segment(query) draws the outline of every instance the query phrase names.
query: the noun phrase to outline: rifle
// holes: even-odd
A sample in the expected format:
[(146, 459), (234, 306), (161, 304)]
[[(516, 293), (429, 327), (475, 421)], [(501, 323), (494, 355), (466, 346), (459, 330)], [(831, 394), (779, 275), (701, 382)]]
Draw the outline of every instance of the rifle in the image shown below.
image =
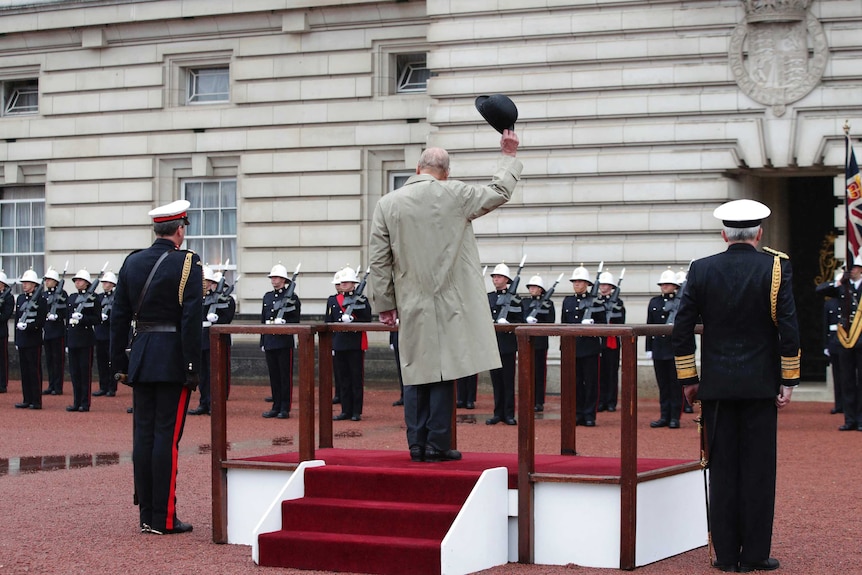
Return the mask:
[(618, 309), (620, 288), (625, 272), (625, 268), (622, 268), (621, 272), (616, 285), (611, 295), (604, 303), (605, 310), (607, 315), (607, 323), (611, 323), (611, 319), (622, 318), (622, 312), (620, 307)]
[(61, 301), (65, 301), (64, 294), (64, 290), (65, 276), (67, 272), (69, 262), (67, 260), (64, 265), (63, 273), (54, 293), (52, 296), (48, 313), (48, 317), (57, 318), (57, 308)]
[[(596, 279), (592, 286), (588, 297), (584, 299), (584, 307), (586, 310), (582, 319), (582, 324), (585, 320), (591, 320), (592, 315), (596, 298), (598, 294), (599, 282), (599, 278), (603, 269), (603, 261), (601, 261), (598, 267), (597, 272)], [(590, 321), (586, 322), (589, 323), (593, 323)]]
[(240, 280), (241, 275), (237, 276), (234, 284), (225, 286), (225, 279), (223, 275), (214, 291), (210, 294), (208, 294), (204, 304), (209, 306), (208, 311), (206, 315), (215, 314), (217, 309), (223, 309), (228, 307), (229, 305), (228, 301), (235, 288), (236, 283)]
[[(533, 307), (527, 317), (536, 318), (539, 313), (548, 313), (546, 312), (548, 311), (543, 309), (545, 305), (550, 299), (554, 293), (556, 287), (561, 280), (565, 274), (561, 273), (550, 289), (546, 291), (542, 297), (537, 305)], [(543, 310), (542, 312), (539, 310)]]
[(35, 320), (37, 316), (37, 311), (38, 301), (41, 297), (44, 290), (44, 280), (36, 289), (30, 299), (25, 304), (22, 309), (22, 312), (17, 325), (26, 324), (32, 324)]
[(273, 311), (277, 312), (275, 317), (266, 323), (279, 324), (283, 323), (283, 318), (284, 314), (295, 310), (296, 308), (294, 296), (296, 284), (296, 280), (300, 270), (301, 261), (297, 266), (290, 280), (290, 284), (284, 298), (280, 300), (273, 305)]
[[(72, 314), (81, 314), (84, 308), (93, 307), (95, 298), (95, 291), (99, 283), (99, 279), (106, 269), (109, 263), (110, 262), (106, 261), (98, 276), (90, 284), (83, 294), (83, 297), (79, 297), (75, 310)], [(80, 320), (76, 319), (73, 317), (69, 319), (69, 324), (73, 326), (78, 324)]]
[[(520, 274), (524, 266), (526, 255), (524, 255), (519, 265), (518, 271), (504, 294), (500, 294), (497, 299), (496, 305), (500, 306), (500, 309), (495, 320), (496, 323), (501, 323), (501, 318), (505, 324), (509, 311), (512, 311), (512, 301), (517, 294), (517, 291), (520, 280)], [(522, 311), (519, 309), (514, 309), (514, 311)]]
[(353, 295), (345, 296), (343, 303), (344, 307), (344, 311), (342, 315), (352, 315), (353, 311), (356, 310), (365, 309), (368, 301), (361, 298), (366, 285), (368, 276), (370, 272), (370, 265), (366, 270), (364, 275), (360, 283), (354, 291)]
[[(674, 322), (677, 314), (687, 281), (686, 279), (680, 286), (675, 297), (666, 301), (662, 311), (668, 312), (668, 316), (665, 323), (667, 325), (672, 325)], [(689, 265), (686, 271), (686, 276), (691, 266), (692, 260)]]

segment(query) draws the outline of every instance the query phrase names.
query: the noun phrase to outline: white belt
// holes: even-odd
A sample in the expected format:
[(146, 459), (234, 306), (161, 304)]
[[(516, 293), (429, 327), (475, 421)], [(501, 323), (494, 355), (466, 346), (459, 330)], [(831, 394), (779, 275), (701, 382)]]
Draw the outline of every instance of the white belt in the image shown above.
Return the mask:
[(829, 326), (829, 331), (837, 332), (838, 328), (838, 324), (834, 324)]
[(212, 322), (208, 321), (203, 321), (202, 323), (202, 327), (207, 328), (205, 327), (210, 327), (212, 324)]

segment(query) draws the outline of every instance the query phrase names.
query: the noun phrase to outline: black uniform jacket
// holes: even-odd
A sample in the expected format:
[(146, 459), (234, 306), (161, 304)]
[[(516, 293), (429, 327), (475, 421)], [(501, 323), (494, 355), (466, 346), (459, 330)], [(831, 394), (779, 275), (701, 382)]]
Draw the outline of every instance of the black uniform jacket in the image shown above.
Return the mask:
[[(99, 293), (96, 297), (101, 310), (100, 317), (100, 321), (94, 328), (95, 336), (97, 341), (110, 341), (110, 317), (114, 299), (115, 289), (108, 293)], [(108, 320), (101, 320), (101, 316), (107, 316)]]
[(67, 325), (66, 346), (70, 348), (91, 347), (95, 345), (94, 326), (101, 323), (101, 309), (94, 293), (88, 298), (87, 292), (76, 292), (68, 297), (67, 304), (67, 317), (71, 318), (82, 300), (84, 304), (81, 309), (82, 317), (74, 326), (70, 321)]
[[(496, 335), (499, 351), (501, 354), (517, 352), (518, 348), (516, 335), (512, 332), (501, 332), (497, 331)], [(520, 297), (516, 295), (512, 299), (509, 310), (505, 318), (510, 323), (524, 323), (524, 314), (522, 310), (522, 301)], [(508, 290), (495, 290), (497, 291), (487, 293), (492, 319), (496, 322), (499, 317), (502, 306), (497, 304), (497, 301), (500, 296), (505, 294)]]
[[(561, 323), (581, 324), (589, 308), (590, 298), (589, 291), (582, 294), (576, 294), (564, 297), (561, 317)], [(596, 337), (578, 337), (576, 345), (576, 357), (586, 357), (598, 355), (601, 350), (602, 338)], [(590, 317), (597, 324), (607, 323), (605, 311), (597, 302), (593, 302), (592, 311)]]
[[(230, 324), (234, 319), (236, 308), (236, 301), (229, 295), (226, 301), (228, 307), (215, 308), (214, 313), (219, 317), (215, 324)], [(202, 340), (201, 342), (202, 350), (210, 350), (210, 326), (212, 323), (208, 321), (206, 317), (210, 309), (210, 305), (204, 305), (202, 312)], [(228, 338), (228, 344), (230, 344), (230, 338)]]
[[(332, 335), (332, 347), (333, 351), (362, 350), (367, 349), (367, 335), (363, 332), (339, 332)], [(325, 322), (329, 323), (340, 322), (345, 309), (341, 306), (345, 296), (353, 295), (353, 291), (342, 294), (336, 294), (328, 297), (325, 318)], [(372, 315), (371, 305), (364, 294), (359, 299), (359, 305), (362, 309), (354, 309), (352, 313), (353, 321), (358, 322), (370, 322)]]
[(0, 339), (8, 340), (8, 322), (13, 317), (15, 309), (15, 298), (12, 294), (10, 288), (6, 288), (0, 295)]
[[(834, 281), (827, 282), (820, 284), (816, 287), (816, 293), (825, 296), (829, 296), (839, 302), (837, 305), (838, 325), (846, 321), (846, 325), (851, 325), (859, 309), (859, 304), (862, 299), (862, 282), (859, 288), (855, 287), (852, 281), (847, 277), (842, 285), (838, 286)], [(862, 348), (862, 337), (859, 337), (853, 349), (858, 349)], [(849, 310), (849, 317), (846, 316)], [(835, 333), (837, 338), (837, 329)]]
[[(776, 304), (777, 325), (772, 320), (770, 296), (774, 257), (758, 251), (748, 243), (733, 243), (725, 252), (695, 261), (691, 266), (674, 325), (672, 338), (677, 364), (678, 378), (683, 385), (698, 383), (696, 372), (680, 373), (681, 359), (689, 357), (694, 368), (695, 326), (700, 317), (703, 325), (701, 360), (702, 364), (698, 398), (706, 400), (737, 399), (765, 399), (775, 397), (781, 384), (796, 385), (799, 379), (798, 359), (800, 347), (795, 304), (792, 291), (792, 272), (789, 260), (780, 259), (780, 280)], [(796, 362), (795, 367), (782, 376), (783, 359)]]
[(56, 315), (58, 316), (56, 320), (46, 320), (43, 329), (43, 338), (46, 340), (56, 339), (65, 336), (66, 331), (67, 311), (68, 294), (57, 286), (55, 288), (43, 290), (43, 295), (46, 305), (46, 314), (50, 313), (53, 301), (57, 303), (54, 306)]
[[(196, 254), (177, 249), (169, 239), (157, 238), (150, 248), (129, 254), (120, 270), (111, 317), (111, 357), (113, 373), (128, 373), (129, 382), (185, 382), (188, 373), (199, 373), (201, 358), (201, 340), (203, 281), (200, 259)], [(129, 358), (125, 353), (134, 312), (139, 296), (154, 265), (165, 250), (169, 253), (156, 272), (146, 293), (137, 318), (138, 328), (133, 340)], [(190, 271), (185, 285), (180, 286), (187, 254), (191, 255)], [(174, 331), (145, 331), (146, 324), (158, 326), (174, 326)]]
[(823, 345), (824, 349), (828, 349), (830, 352), (837, 351), (841, 348), (837, 335), (837, 328), (839, 324), (841, 311), (839, 298), (834, 297), (824, 301), (823, 316)]
[[(282, 309), (281, 317), (287, 323), (300, 323), (301, 301), (295, 291), (290, 301), (285, 299), (289, 286), (288, 282), (281, 289), (268, 292), (264, 294), (263, 299), (261, 317), (261, 323), (265, 324), (274, 320)], [(283, 335), (261, 334), (260, 345), (265, 350), (288, 349), (294, 348), (294, 335)]]
[[(666, 324), (670, 313), (666, 308), (670, 308), (668, 302), (673, 302), (677, 296), (675, 291), (671, 293), (659, 295), (652, 297), (648, 303), (647, 318), (647, 324), (658, 324), (662, 325)], [(674, 358), (673, 347), (670, 335), (666, 336), (648, 336), (646, 339), (646, 351), (653, 353), (653, 360), (669, 360)]]
[[(537, 323), (556, 323), (556, 317), (555, 307), (553, 302), (550, 298), (546, 302), (542, 303), (542, 295), (535, 297), (531, 297), (527, 300), (522, 300), (523, 312), (525, 319), (537, 306), (539, 309), (536, 315)], [(534, 350), (547, 350), (549, 347), (548, 340), (548, 336), (538, 336), (533, 339)]]
[[(25, 330), (15, 329), (15, 344), (17, 348), (28, 347), (37, 347), (42, 345), (43, 339), (43, 327), (47, 310), (46, 300), (42, 297), (38, 297), (36, 305), (36, 314), (33, 322), (28, 323)], [(17, 298), (15, 310), (15, 314), (16, 324), (20, 321), (25, 310), (32, 298), (33, 294), (20, 293)]]

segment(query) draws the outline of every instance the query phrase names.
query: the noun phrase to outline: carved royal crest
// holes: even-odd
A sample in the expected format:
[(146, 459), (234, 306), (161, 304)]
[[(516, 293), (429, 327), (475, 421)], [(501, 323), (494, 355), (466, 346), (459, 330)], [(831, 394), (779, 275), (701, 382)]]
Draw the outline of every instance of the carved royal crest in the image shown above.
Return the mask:
[(784, 115), (786, 105), (801, 99), (819, 83), (825, 68), (828, 51), (825, 34), (818, 20), (808, 10), (811, 0), (742, 0), (746, 13), (746, 19), (734, 29), (730, 43), (729, 58), (731, 69), (741, 90), (755, 101), (772, 106), (776, 116)]

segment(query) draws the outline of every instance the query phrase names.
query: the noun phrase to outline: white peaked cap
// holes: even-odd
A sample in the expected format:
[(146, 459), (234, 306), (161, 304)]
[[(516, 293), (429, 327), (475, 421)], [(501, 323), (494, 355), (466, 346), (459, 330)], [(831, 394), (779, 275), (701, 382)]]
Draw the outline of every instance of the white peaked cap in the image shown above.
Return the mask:
[(52, 279), (59, 282), (60, 281), (60, 277), (58, 273), (53, 267), (49, 267), (47, 271), (45, 273), (43, 277), (48, 279)]
[(171, 203), (156, 208), (148, 212), (154, 223), (158, 223), (182, 219), (188, 225), (188, 218), (187, 213), (190, 206), (190, 202), (186, 200), (178, 200)]
[(22, 275), (19, 281), (22, 282), (30, 282), (38, 284), (41, 283), (40, 279), (34, 270), (28, 268)]
[(538, 275), (533, 275), (529, 280), (527, 284), (526, 283), (527, 287), (534, 286), (540, 287), (543, 291), (547, 291), (543, 281), (542, 277)]
[(769, 216), (771, 211), (767, 206), (757, 201), (748, 199), (741, 199), (725, 203), (716, 208), (713, 213), (714, 217), (722, 221), (725, 226), (736, 228), (748, 228), (760, 225), (761, 221)]
[(102, 276), (100, 282), (106, 282), (113, 283), (115, 286), (118, 282), (118, 279), (115, 273), (111, 271), (106, 271)]
[(85, 269), (81, 269), (73, 276), (73, 280), (78, 279), (82, 279), (89, 283), (92, 283), (92, 279), (90, 273)]
[(273, 266), (270, 272), (268, 277), (280, 277), (285, 279), (289, 279), (289, 277), (285, 266), (279, 263)]
[(680, 282), (677, 276), (677, 274), (670, 269), (666, 269), (668, 270), (663, 271), (657, 283), (658, 285), (665, 284), (673, 284), (679, 286)]
[(509, 267), (504, 263), (499, 263), (494, 269), (491, 273), (491, 275), (500, 275), (505, 277), (511, 280), (511, 273)]
[(203, 279), (216, 282), (219, 281), (215, 277), (214, 273), (211, 267), (206, 264), (203, 268)]
[(590, 277), (589, 271), (583, 266), (579, 266), (573, 270), (572, 276), (568, 279), (571, 281), (581, 280), (589, 282), (591, 284), (593, 283)]
[(598, 280), (600, 284), (609, 284), (616, 287), (616, 282), (614, 281), (614, 277), (612, 273), (605, 271), (600, 274)]

